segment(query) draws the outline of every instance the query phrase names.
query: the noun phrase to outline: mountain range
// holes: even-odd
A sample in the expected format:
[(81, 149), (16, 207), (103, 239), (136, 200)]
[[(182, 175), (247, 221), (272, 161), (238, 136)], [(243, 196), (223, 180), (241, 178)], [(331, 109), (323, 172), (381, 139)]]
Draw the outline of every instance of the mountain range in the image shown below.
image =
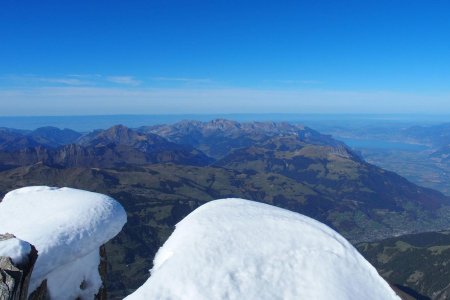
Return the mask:
[(110, 266), (109, 287), (112, 297), (123, 297), (145, 281), (152, 263), (151, 258), (173, 230), (175, 224), (197, 207), (213, 199), (234, 197), (250, 199), (271, 204), (304, 214), (327, 224), (353, 242), (371, 241), (400, 234), (445, 229), (450, 226), (450, 199), (438, 192), (415, 185), (395, 173), (384, 170), (366, 162), (343, 143), (305, 126), (286, 123), (260, 122), (242, 123), (220, 119), (209, 122), (185, 121), (169, 125), (150, 126), (133, 129), (118, 125), (108, 129), (82, 133), (52, 128), (43, 128), (33, 131), (0, 129), (0, 193), (4, 194), (11, 189), (29, 185), (67, 186), (105, 193), (120, 201), (128, 213), (128, 222), (121, 234), (107, 245)]

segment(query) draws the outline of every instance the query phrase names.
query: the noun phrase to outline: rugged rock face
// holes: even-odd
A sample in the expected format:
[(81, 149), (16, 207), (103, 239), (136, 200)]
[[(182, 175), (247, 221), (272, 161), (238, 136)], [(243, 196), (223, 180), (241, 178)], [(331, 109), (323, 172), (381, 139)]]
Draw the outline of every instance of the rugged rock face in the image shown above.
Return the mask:
[[(28, 286), (32, 271), (38, 255), (35, 247), (31, 245), (31, 251), (28, 255), (28, 258), (22, 263), (14, 263), (10, 257), (0, 256), (0, 300), (27, 300)], [(8, 234), (0, 234), (0, 242), (10, 239), (15, 238), (14, 235)], [(44, 298), (33, 298), (36, 299), (46, 299)]]

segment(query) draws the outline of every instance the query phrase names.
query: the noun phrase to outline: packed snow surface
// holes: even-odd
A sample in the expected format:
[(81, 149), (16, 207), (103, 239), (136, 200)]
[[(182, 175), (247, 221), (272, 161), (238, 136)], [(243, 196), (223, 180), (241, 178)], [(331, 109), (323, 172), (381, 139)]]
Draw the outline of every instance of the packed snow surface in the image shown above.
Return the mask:
[(16, 238), (12, 238), (0, 241), (0, 256), (9, 257), (14, 265), (18, 265), (27, 262), (29, 253), (31, 252), (31, 246), (29, 243)]
[(110, 197), (101, 194), (68, 188), (56, 188), (41, 186), (21, 188), (6, 194), (0, 205), (0, 232), (7, 232), (34, 245), (38, 252), (38, 258), (30, 280), (29, 292), (35, 290), (46, 278), (51, 299), (92, 299), (102, 285), (98, 269), (100, 260), (99, 247), (119, 233), (126, 222), (126, 214), (122, 206)]
[(350, 243), (329, 227), (308, 217), (282, 209), (268, 205), (240, 199), (224, 199), (210, 202), (197, 209), (179, 223), (174, 232), (156, 254), (150, 277), (144, 285), (125, 299), (206, 299), (316, 299), (366, 299), (400, 299), (376, 271), (357, 251)]

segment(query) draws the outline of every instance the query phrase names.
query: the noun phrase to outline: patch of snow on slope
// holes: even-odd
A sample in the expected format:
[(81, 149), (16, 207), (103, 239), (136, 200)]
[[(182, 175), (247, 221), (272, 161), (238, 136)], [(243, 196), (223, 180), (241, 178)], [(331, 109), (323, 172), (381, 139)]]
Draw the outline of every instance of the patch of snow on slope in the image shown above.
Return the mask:
[(259, 299), (319, 299), (400, 299), (376, 271), (357, 251), (350, 243), (329, 227), (306, 216), (268, 205), (240, 199), (223, 199), (210, 202), (198, 208), (179, 223), (174, 232), (156, 254), (151, 275), (147, 282), (135, 292), (126, 298), (127, 300), (144, 299)]
[(9, 257), (14, 265), (18, 265), (27, 262), (29, 253), (31, 252), (31, 246), (28, 242), (15, 238), (11, 238), (9, 239), (0, 241), (0, 256)]
[[(6, 194), (0, 205), (0, 232), (8, 232), (34, 245), (39, 253), (30, 281), (29, 292), (34, 291), (46, 278), (51, 298), (56, 299), (92, 299), (102, 285), (98, 271), (98, 266), (100, 262), (99, 247), (119, 233), (126, 222), (126, 213), (120, 204), (106, 195), (68, 188), (28, 187), (19, 189)], [(83, 287), (79, 286), (83, 281)]]

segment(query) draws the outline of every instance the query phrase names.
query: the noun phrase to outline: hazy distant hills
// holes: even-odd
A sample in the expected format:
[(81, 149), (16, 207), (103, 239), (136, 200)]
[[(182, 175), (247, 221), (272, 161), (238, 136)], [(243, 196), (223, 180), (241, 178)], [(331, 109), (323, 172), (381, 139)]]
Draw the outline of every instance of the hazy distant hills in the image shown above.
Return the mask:
[(0, 163), (4, 171), (0, 172), (0, 193), (25, 185), (69, 186), (109, 194), (121, 202), (127, 211), (129, 220), (120, 236), (108, 245), (111, 267), (109, 287), (118, 298), (129, 289), (139, 286), (146, 278), (155, 252), (173, 230), (173, 226), (196, 207), (213, 199), (232, 197), (245, 198), (272, 204), (305, 214), (328, 224), (352, 241), (372, 240), (396, 234), (448, 228), (450, 224), (450, 199), (438, 192), (420, 187), (393, 173), (368, 164), (341, 142), (306, 127), (284, 123), (259, 122), (241, 123), (225, 120), (217, 120), (210, 122), (186, 121), (174, 124), (132, 129), (120, 125), (82, 135), (72, 133), (65, 139), (61, 137), (62, 130), (38, 130), (38, 137), (30, 132), (8, 131), (0, 142), (0, 147), (17, 138), (30, 138), (30, 143), (17, 144), (16, 149), (0, 150)]
[(416, 142), (427, 143), (435, 147), (439, 147), (448, 146), (450, 143), (450, 123), (446, 123), (437, 125), (429, 126), (413, 126), (406, 129), (402, 131), (402, 134), (407, 137), (415, 140)]
[(430, 162), (438, 171), (436, 171), (438, 179), (433, 178), (432, 182), (441, 182), (444, 187), (439, 189), (446, 191), (448, 190), (448, 177), (450, 173), (450, 122), (438, 125), (430, 126), (417, 126), (409, 128), (404, 132), (408, 138), (413, 138), (415, 142), (430, 145), (430, 150), (425, 153), (428, 157)]
[(82, 134), (69, 129), (60, 129), (53, 127), (44, 127), (31, 131), (27, 131), (4, 128), (0, 128), (0, 150), (5, 151), (12, 151), (40, 146), (46, 146), (44, 147), (54, 148), (75, 142)]
[(430, 155), (431, 159), (440, 164), (450, 168), (450, 123), (447, 123), (439, 125), (424, 127), (419, 127), (419, 126), (411, 128), (408, 131), (409, 135), (416, 139), (418, 141), (429, 143), (433, 147), (434, 151)]
[(413, 123), (379, 122), (372, 121), (364, 123), (347, 122), (336, 126), (320, 127), (327, 132), (337, 138), (348, 142), (350, 146), (369, 162), (387, 170), (393, 171), (419, 185), (438, 190), (450, 197), (450, 188), (448, 184), (450, 180), (450, 123), (446, 123), (434, 125), (413, 125)]

